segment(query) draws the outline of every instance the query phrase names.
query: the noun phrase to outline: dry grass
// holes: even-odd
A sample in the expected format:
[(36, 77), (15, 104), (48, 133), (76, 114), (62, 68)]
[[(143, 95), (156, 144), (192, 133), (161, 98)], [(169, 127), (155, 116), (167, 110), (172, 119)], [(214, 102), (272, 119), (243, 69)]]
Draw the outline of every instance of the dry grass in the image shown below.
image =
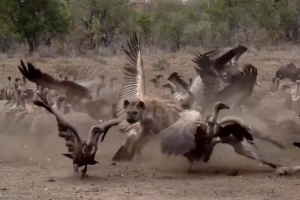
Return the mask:
[[(79, 68), (83, 66), (90, 66), (95, 69), (95, 74), (112, 74), (115, 76), (121, 76), (122, 72), (122, 67), (126, 61), (125, 55), (122, 54), (112, 57), (76, 58), (49, 58), (35, 57), (13, 58), (2, 58), (0, 61), (0, 67), (1, 71), (0, 78), (0, 84), (4, 82), (9, 74), (13, 77), (21, 76), (17, 69), (21, 59), (32, 63), (45, 72), (58, 76), (58, 71), (67, 68)], [(269, 82), (271, 77), (279, 67), (287, 64), (293, 62), (296, 66), (300, 66), (300, 51), (259, 51), (253, 50), (249, 49), (240, 59), (240, 65), (250, 63), (258, 68), (260, 77), (265, 81)], [(162, 54), (143, 55), (144, 66), (148, 79), (158, 73), (160, 73), (166, 76), (175, 71), (182, 75), (186, 79), (190, 77), (194, 77), (194, 70), (193, 68), (194, 64), (191, 60), (197, 51), (186, 50), (181, 52), (164, 54), (164, 58), (168, 64), (165, 70), (159, 72), (154, 70), (153, 65), (154, 63), (163, 58)]]

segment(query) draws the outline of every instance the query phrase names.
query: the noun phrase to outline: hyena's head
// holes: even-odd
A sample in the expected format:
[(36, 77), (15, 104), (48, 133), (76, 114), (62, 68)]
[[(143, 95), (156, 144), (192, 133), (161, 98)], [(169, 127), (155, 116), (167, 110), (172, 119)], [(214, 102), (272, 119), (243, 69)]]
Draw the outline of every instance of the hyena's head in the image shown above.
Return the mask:
[(143, 116), (143, 112), (145, 111), (145, 103), (143, 101), (137, 100), (131, 101), (125, 100), (123, 104), (127, 114), (127, 122), (131, 124), (132, 124), (141, 120)]

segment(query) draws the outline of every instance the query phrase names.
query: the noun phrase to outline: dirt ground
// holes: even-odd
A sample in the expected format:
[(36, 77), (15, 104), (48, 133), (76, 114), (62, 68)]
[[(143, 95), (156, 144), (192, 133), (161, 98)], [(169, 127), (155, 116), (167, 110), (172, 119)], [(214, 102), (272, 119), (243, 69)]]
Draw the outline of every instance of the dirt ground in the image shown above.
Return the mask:
[[(88, 168), (88, 176), (81, 180), (73, 171), (71, 160), (62, 156), (66, 151), (63, 140), (57, 137), (57, 133), (50, 133), (54, 128), (49, 126), (49, 134), (41, 145), (37, 145), (36, 139), (21, 131), (12, 135), (0, 134), (0, 199), (6, 200), (47, 199), (55, 200), (74, 199), (158, 199), (231, 199), (268, 200), (299, 199), (300, 174), (295, 174), (288, 176), (278, 176), (269, 167), (261, 166), (256, 162), (235, 154), (230, 146), (222, 145), (216, 146), (212, 158), (208, 164), (198, 163), (193, 166), (195, 173), (186, 173), (189, 164), (185, 158), (175, 157), (169, 157), (161, 155), (157, 141), (150, 142), (143, 152), (143, 158), (136, 158), (130, 163), (112, 163), (111, 158), (122, 143), (123, 135), (119, 133), (116, 128), (111, 129), (104, 142), (99, 145), (97, 160), (101, 163)], [(104, 69), (109, 70), (108, 75), (120, 76), (121, 67), (124, 63), (124, 56), (117, 57), (88, 59), (76, 58), (72, 59), (62, 58), (57, 59), (35, 58), (28, 58), (23, 60), (30, 61), (43, 70), (55, 74), (59, 68), (67, 66), (75, 67), (82, 66), (92, 66), (100, 73), (106, 73)], [(270, 84), (271, 77), (279, 66), (293, 62), (296, 66), (300, 66), (300, 51), (283, 52), (250, 52), (242, 56), (241, 63), (249, 62), (258, 68), (261, 81), (265, 84)], [(295, 165), (300, 164), (300, 150), (293, 148), (282, 150), (268, 144), (258, 142), (258, 147), (274, 161), (284, 165)], [(165, 55), (170, 67), (161, 73), (167, 76), (170, 72), (177, 71), (185, 78), (194, 77), (193, 65), (191, 61), (192, 55), (178, 53)], [(7, 75), (14, 77), (20, 76), (16, 67), (19, 63), (19, 59), (13, 58), (5, 58), (0, 60), (1, 73), (0, 80), (4, 83)], [(159, 55), (145, 55), (144, 60), (148, 80), (156, 74), (151, 67), (153, 62), (162, 56)], [(287, 144), (299, 137), (295, 136), (291, 138), (283, 133), (276, 137)], [(239, 172), (238, 176), (228, 176), (227, 171), (231, 168), (237, 168)]]

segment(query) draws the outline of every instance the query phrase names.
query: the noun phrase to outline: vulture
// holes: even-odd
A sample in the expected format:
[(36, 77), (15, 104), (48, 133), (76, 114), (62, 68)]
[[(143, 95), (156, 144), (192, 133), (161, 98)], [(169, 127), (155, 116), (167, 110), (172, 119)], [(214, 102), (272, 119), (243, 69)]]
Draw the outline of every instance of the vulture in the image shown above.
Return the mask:
[(199, 121), (201, 114), (194, 110), (186, 110), (182, 112), (179, 120), (175, 123), (158, 134), (160, 135), (161, 141), (161, 149), (163, 154), (172, 155), (181, 155), (186, 157), (190, 163), (190, 167), (189, 170), (191, 170), (192, 163), (196, 160), (201, 160), (204, 162), (208, 162), (213, 151), (215, 145), (219, 143), (229, 144), (233, 147), (235, 152), (248, 158), (256, 160), (271, 167), (276, 169), (279, 165), (270, 162), (264, 159), (261, 155), (254, 143), (254, 138), (257, 138), (261, 140), (267, 141), (282, 148), (283, 147), (268, 137), (263, 135), (259, 130), (246, 124), (243, 120), (236, 117), (228, 116), (217, 122), (217, 117), (220, 110), (225, 109), (229, 109), (229, 106), (221, 102), (218, 102), (214, 104), (212, 115), (209, 115), (204, 122)]
[(208, 57), (211, 62), (215, 62), (225, 55), (232, 51), (236, 52), (235, 53), (233, 56), (222, 65), (214, 66), (214, 67), (218, 74), (223, 80), (225, 82), (230, 82), (231, 77), (237, 73), (239, 72), (238, 69), (237, 63), (241, 55), (245, 53), (248, 50), (247, 47), (240, 45), (239, 45), (235, 47), (230, 47), (214, 50), (204, 53), (204, 55)]
[[(241, 73), (236, 67), (236, 63), (241, 54), (245, 52), (247, 48), (243, 46), (237, 46), (239, 47), (220, 50), (211, 51), (204, 54), (199, 54), (191, 60), (198, 65), (195, 68), (197, 75), (189, 89), (189, 84), (183, 81), (176, 71), (169, 76), (168, 80), (175, 85), (180, 90), (172, 95), (186, 108), (190, 108), (195, 101), (204, 102), (210, 102), (221, 97), (222, 101), (229, 103), (234, 106), (251, 94), (257, 78), (257, 69), (251, 65), (247, 65)], [(244, 91), (235, 99), (229, 99), (235, 94), (240, 90)], [(226, 68), (226, 63), (234, 63), (230, 70)]]
[(177, 93), (178, 91), (178, 90), (176, 86), (172, 83), (167, 83), (162, 86), (164, 88), (169, 88), (172, 95), (174, 95), (176, 91)]
[(275, 78), (277, 78), (281, 80), (281, 79), (285, 79), (285, 78), (289, 79), (293, 82), (295, 82), (300, 79), (300, 69), (296, 67), (293, 63), (290, 63), (288, 64), (284, 67), (279, 68), (276, 72), (275, 74)]
[[(124, 48), (125, 54), (127, 55), (128, 61), (124, 67), (123, 72), (124, 70), (124, 83), (120, 91), (119, 96), (118, 102), (116, 108), (116, 115), (119, 119), (126, 119), (126, 112), (123, 104), (126, 99), (130, 101), (138, 97), (142, 99), (146, 93), (145, 88), (145, 75), (142, 70), (140, 66), (143, 63), (138, 63), (138, 53), (141, 48), (140, 41), (141, 39), (136, 35), (138, 34), (133, 34), (127, 42), (127, 47), (129, 48)], [(119, 130), (124, 133), (129, 131), (133, 126), (129, 124), (126, 120), (123, 120), (119, 126)]]
[(97, 100), (93, 100), (91, 92), (85, 87), (79, 84), (72, 81), (66, 80), (55, 79), (50, 74), (44, 73), (39, 69), (35, 68), (31, 63), (27, 63), (27, 67), (21, 59), (21, 67), (19, 67), (20, 72), (29, 80), (35, 83), (40, 87), (45, 88), (56, 91), (60, 94), (64, 94), (68, 102), (72, 105), (72, 109), (78, 111), (87, 113), (91, 117), (96, 120), (99, 120), (101, 115), (101, 111), (109, 106), (109, 102), (102, 99)]
[[(284, 82), (280, 84), (278, 83), (276, 83), (277, 87), (278, 87), (277, 92), (278, 93), (276, 96), (276, 93), (273, 93), (273, 98), (285, 98), (285, 107), (287, 110), (291, 110), (293, 111), (295, 115), (294, 118), (300, 111), (300, 96), (299, 92), (300, 88), (300, 80), (297, 80), (296, 83), (290, 82)], [(295, 85), (295, 88), (292, 88), (292, 85)]]
[(5, 96), (6, 100), (11, 101), (13, 99), (14, 93), (14, 84), (11, 83), (11, 76), (9, 76), (7, 77), (8, 83), (6, 86), (5, 91)]
[(157, 74), (159, 75), (155, 75), (157, 76), (149, 81), (153, 83), (155, 87), (159, 87), (160, 84), (159, 79), (163, 77), (163, 75)]
[(270, 93), (274, 93), (273, 94), (279, 90), (279, 86), (280, 78), (274, 77), (272, 79), (272, 83), (270, 89)]
[(89, 90), (86, 88), (72, 81), (55, 79), (50, 75), (46, 73), (44, 73), (39, 69), (35, 68), (31, 63), (27, 63), (27, 67), (21, 59), (21, 68), (19, 65), (18, 67), (20, 71), (23, 75), (25, 77), (32, 82), (36, 83), (37, 84), (42, 87), (50, 89), (57, 91), (62, 94), (65, 94), (66, 97), (69, 102), (77, 102), (83, 99), (92, 100), (92, 96)]
[(16, 77), (14, 84), (14, 100), (15, 100), (14, 104), (5, 111), (4, 114), (5, 117), (9, 118), (15, 114), (19, 112), (21, 112), (25, 110), (25, 101), (28, 100), (28, 96), (24, 95), (23, 94), (19, 88), (18, 81), (21, 79), (17, 78)]
[(110, 88), (113, 92), (114, 91), (116, 90), (115, 86), (114, 81), (119, 80), (115, 77), (111, 77), (113, 78), (110, 78)]
[[(197, 91), (190, 91), (190, 89), (188, 83), (185, 82), (177, 72), (173, 72), (168, 78), (168, 79), (172, 84), (176, 86), (177, 90), (177, 91), (173, 93), (173, 97), (181, 103), (183, 107), (189, 109), (193, 104), (197, 95), (196, 92)], [(173, 87), (172, 89), (174, 90)], [(171, 90), (171, 87), (170, 88)]]
[(108, 131), (112, 126), (116, 126), (120, 123), (120, 119), (113, 119), (109, 121), (105, 122), (98, 126), (92, 126), (90, 130), (89, 135), (87, 140), (83, 140), (76, 131), (71, 124), (70, 124), (50, 106), (42, 96), (38, 94), (41, 100), (35, 100), (34, 103), (36, 105), (44, 108), (55, 116), (57, 123), (59, 133), (59, 137), (65, 138), (66, 143), (65, 143), (68, 148), (69, 153), (63, 155), (73, 160), (73, 167), (75, 172), (79, 174), (79, 168), (83, 166), (85, 167), (82, 170), (81, 178), (82, 180), (87, 171), (87, 165), (94, 165), (98, 163), (95, 159), (95, 156), (98, 149), (98, 141), (100, 136), (102, 135), (101, 141), (102, 143)]
[(209, 102), (213, 105), (217, 100), (228, 104), (232, 108), (234, 108), (240, 104), (248, 97), (252, 94), (253, 89), (257, 79), (257, 68), (249, 64), (243, 67), (243, 70), (238, 72), (231, 77), (230, 82), (224, 81), (219, 75), (215, 68), (222, 66), (236, 54), (234, 49), (224, 55), (214, 62), (213, 62), (205, 55), (199, 54), (192, 60), (197, 64), (197, 68), (202, 80), (203, 86), (203, 96), (205, 100), (204, 102)]

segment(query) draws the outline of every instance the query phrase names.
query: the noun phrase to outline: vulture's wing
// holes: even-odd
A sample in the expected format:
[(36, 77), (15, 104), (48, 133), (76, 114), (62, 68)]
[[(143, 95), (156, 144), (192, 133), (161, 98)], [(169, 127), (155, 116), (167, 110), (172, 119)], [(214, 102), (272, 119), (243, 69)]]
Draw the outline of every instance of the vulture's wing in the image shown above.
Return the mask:
[(203, 95), (206, 97), (211, 95), (215, 95), (219, 88), (223, 88), (224, 86), (224, 84), (220, 78), (217, 72), (213, 66), (213, 64), (206, 55), (198, 54), (191, 60), (198, 65), (195, 67), (196, 73), (200, 76), (203, 86)]
[(124, 79), (117, 105), (117, 116), (123, 118), (124, 118), (125, 114), (126, 114), (124, 109), (123, 106), (124, 100), (126, 100), (130, 101), (136, 98), (144, 99), (145, 91), (143, 65), (143, 64), (140, 53), (141, 49), (140, 44), (140, 40), (135, 33), (134, 36), (133, 34), (128, 42), (127, 40), (127, 47), (125, 50), (125, 52), (128, 58), (128, 62), (124, 67), (123, 71), (124, 71), (123, 77)]
[(257, 76), (257, 68), (251, 65), (247, 65), (242, 72), (238, 73), (236, 76), (231, 79), (231, 82), (218, 93), (218, 99), (225, 102), (229, 104), (233, 104), (235, 105), (252, 94), (253, 89), (256, 82)]
[(217, 59), (223, 55), (227, 52), (233, 49), (232, 47), (224, 47), (226, 48), (217, 49), (206, 52), (203, 54), (206, 56), (213, 62)]
[[(242, 54), (246, 52), (247, 50), (247, 48), (245, 46), (239, 45), (236, 47), (228, 47), (220, 49), (214, 50), (204, 53), (204, 55), (208, 56), (209, 59), (213, 62), (215, 62), (223, 56), (227, 54), (231, 51), (232, 52), (234, 52), (234, 54), (233, 56), (229, 56), (231, 57), (230, 59), (226, 59), (227, 61), (222, 65), (218, 65), (216, 68), (217, 72), (225, 70), (224, 69), (225, 64), (230, 61), (236, 63)], [(231, 68), (234, 66), (229, 65), (229, 68)]]
[(163, 153), (165, 154), (172, 155), (172, 154), (179, 155), (183, 155), (187, 153), (196, 148), (195, 137), (196, 132), (197, 134), (197, 122), (200, 122), (201, 118), (201, 114), (199, 112), (192, 110), (186, 110), (181, 113), (181, 116), (179, 120), (172, 125), (160, 132), (158, 136), (159, 137), (161, 138), (161, 148)]
[(219, 122), (220, 127), (219, 131), (215, 134), (215, 137), (220, 137), (220, 138), (224, 137), (228, 137), (230, 135), (234, 136), (238, 141), (242, 141), (245, 139), (249, 141), (253, 141), (253, 137), (250, 132), (252, 132), (251, 131), (250, 127), (242, 126), (241, 124), (234, 120), (222, 120), (220, 124)]
[(82, 86), (76, 83), (75, 82), (55, 79), (50, 75), (46, 73), (44, 73), (39, 69), (34, 67), (31, 63), (27, 63), (27, 67), (21, 59), (21, 68), (19, 65), (18, 67), (21, 73), (29, 80), (43, 87), (58, 91), (61, 93), (65, 94), (70, 98), (77, 97), (75, 98), (81, 99), (85, 98), (89, 100), (92, 100), (92, 95), (91, 95), (89, 90)]
[(190, 91), (193, 95), (197, 97), (202, 95), (202, 91), (201, 93), (203, 86), (202, 80), (200, 76), (201, 75), (197, 75), (194, 80), (189, 90), (190, 90)]
[(233, 59), (236, 63), (237, 62), (242, 54), (244, 54), (248, 49), (248, 48), (242, 45), (237, 45), (239, 46), (235, 47), (237, 50), (237, 52)]
[(41, 101), (39, 100), (34, 100), (34, 104), (40, 107), (42, 107), (46, 109), (47, 111), (51, 113), (56, 117), (59, 134), (59, 136), (64, 138), (65, 139), (67, 143), (75, 143), (74, 146), (78, 145), (76, 144), (78, 143), (82, 143), (82, 141), (77, 132), (75, 128), (68, 123), (68, 122), (64, 120), (64, 118), (57, 113), (56, 112), (56, 111), (51, 108), (51, 107), (43, 97), (37, 93), (38, 96), (40, 97)]
[(179, 92), (180, 93), (176, 93), (176, 95), (174, 97), (178, 100), (188, 101), (188, 100), (190, 97), (188, 85), (181, 77), (177, 72), (173, 72), (168, 78), (168, 80), (178, 88)]
[(299, 148), (300, 148), (300, 142), (293, 142), (293, 145)]
[[(123, 79), (123, 84), (120, 92), (116, 110), (117, 110), (117, 118), (125, 119), (126, 115), (125, 110), (123, 106), (124, 101), (126, 100), (130, 101), (134, 99), (138, 98), (142, 100), (146, 95), (145, 88), (145, 77), (143, 66), (143, 62), (141, 56), (141, 51), (140, 38), (138, 38), (136, 34), (133, 34), (127, 42), (127, 45), (125, 51), (128, 59), (128, 63), (124, 67), (123, 72), (124, 70)], [(135, 125), (130, 125), (124, 120), (119, 127), (121, 132), (123, 132), (129, 129)]]

